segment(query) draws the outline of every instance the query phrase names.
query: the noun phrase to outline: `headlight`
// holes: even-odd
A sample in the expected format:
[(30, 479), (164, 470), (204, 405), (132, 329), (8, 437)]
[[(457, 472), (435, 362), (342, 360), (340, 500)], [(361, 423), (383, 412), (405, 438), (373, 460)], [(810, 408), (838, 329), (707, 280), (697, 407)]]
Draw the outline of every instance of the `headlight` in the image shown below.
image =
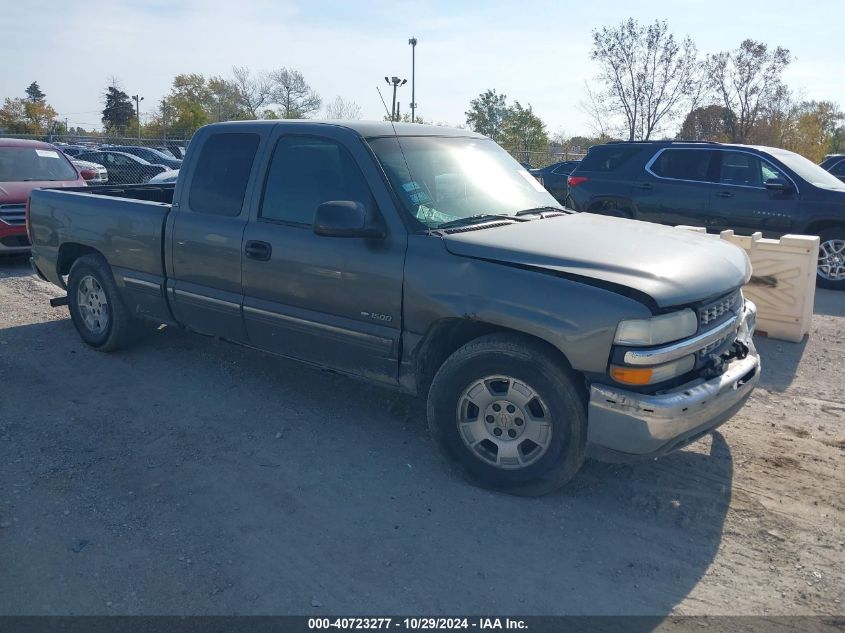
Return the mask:
[(647, 319), (629, 320), (620, 322), (617, 328), (614, 343), (628, 345), (642, 345), (649, 346), (673, 341), (692, 336), (696, 332), (698, 325), (695, 312), (689, 308), (679, 311)]
[(671, 362), (651, 367), (628, 367), (611, 365), (610, 374), (613, 379), (620, 383), (632, 385), (646, 385), (659, 383), (681, 375), (691, 370), (695, 364), (695, 355), (690, 355)]

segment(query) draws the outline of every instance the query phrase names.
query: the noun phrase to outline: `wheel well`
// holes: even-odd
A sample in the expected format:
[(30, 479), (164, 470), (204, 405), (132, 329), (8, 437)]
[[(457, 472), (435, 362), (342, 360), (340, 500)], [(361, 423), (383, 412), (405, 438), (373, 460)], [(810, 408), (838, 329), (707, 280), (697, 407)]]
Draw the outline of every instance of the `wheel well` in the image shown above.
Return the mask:
[(829, 220), (825, 221), (820, 221), (812, 223), (805, 228), (806, 233), (812, 235), (819, 235), (825, 230), (833, 228), (838, 228), (845, 229), (845, 225), (841, 221), (833, 220)]
[(557, 348), (541, 338), (513, 329), (480, 321), (468, 319), (445, 319), (432, 326), (418, 347), (415, 360), (417, 395), (426, 396), (435, 375), (446, 359), (463, 346), (473, 340), (489, 334), (498, 333), (510, 333), (538, 343), (548, 350), (551, 355), (559, 358), (568, 367), (572, 367), (565, 355)]
[(60, 246), (57, 261), (57, 271), (60, 276), (69, 274), (71, 268), (74, 262), (80, 257), (90, 254), (102, 255), (101, 253), (92, 247), (76, 243), (65, 243)]

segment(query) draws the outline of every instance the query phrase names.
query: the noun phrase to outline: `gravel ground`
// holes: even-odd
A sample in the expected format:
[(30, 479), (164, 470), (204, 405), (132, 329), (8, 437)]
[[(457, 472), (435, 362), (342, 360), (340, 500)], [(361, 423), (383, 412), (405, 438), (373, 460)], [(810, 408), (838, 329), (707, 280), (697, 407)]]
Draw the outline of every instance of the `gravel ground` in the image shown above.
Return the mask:
[(31, 275), (25, 259), (0, 260), (0, 614), (411, 614), (418, 613), (619, 614), (842, 614), (845, 597), (845, 514), (843, 504), (845, 293), (818, 292), (812, 334), (800, 345), (759, 338), (765, 374), (750, 403), (718, 433), (661, 460), (633, 465), (589, 464), (564, 491), (539, 499), (515, 498), (480, 490), (449, 474), (427, 435), (421, 402), (246, 349), (170, 329), (160, 331), (129, 350), (111, 356), (88, 350), (77, 336), (65, 308), (51, 309), (46, 299), (61, 292)]

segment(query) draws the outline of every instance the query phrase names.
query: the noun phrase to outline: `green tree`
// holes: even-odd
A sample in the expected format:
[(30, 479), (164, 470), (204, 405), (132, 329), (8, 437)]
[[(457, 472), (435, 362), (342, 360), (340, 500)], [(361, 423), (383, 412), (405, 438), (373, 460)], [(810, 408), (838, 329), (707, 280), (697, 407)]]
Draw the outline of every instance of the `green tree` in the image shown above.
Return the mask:
[(135, 119), (135, 108), (127, 93), (120, 89), (119, 84), (114, 80), (111, 85), (107, 87), (103, 96), (104, 100), (104, 108), (102, 112), (102, 122), (107, 133), (120, 136), (125, 134), (131, 127)]
[(296, 70), (284, 67), (269, 74), (269, 78), (271, 82), (271, 101), (280, 106), (280, 117), (286, 119), (306, 118), (319, 112), (322, 102), (320, 97), (307, 83), (302, 73)]
[(677, 138), (681, 140), (698, 140), (722, 142), (729, 142), (734, 123), (734, 116), (732, 111), (723, 106), (715, 104), (704, 107), (699, 107), (691, 111), (684, 120)]
[(30, 84), (25, 91), (29, 100), (34, 102), (45, 101), (46, 96), (41, 90), (37, 82), (35, 81)]
[(782, 74), (792, 59), (788, 49), (778, 47), (770, 51), (768, 45), (746, 38), (736, 50), (724, 51), (708, 57), (708, 81), (725, 107), (733, 113), (730, 141), (742, 143), (749, 140), (755, 127), (782, 97), (786, 89), (782, 81)]
[(534, 114), (530, 104), (525, 108), (516, 100), (509, 109), (504, 121), (500, 142), (502, 146), (512, 152), (517, 152), (525, 162), (529, 162), (530, 152), (544, 152), (548, 150), (549, 140), (544, 122)]
[(6, 98), (3, 106), (0, 110), (0, 127), (12, 134), (25, 134), (30, 133), (25, 107), (25, 100), (18, 98), (14, 99)]
[(497, 94), (495, 89), (489, 89), (470, 102), (470, 107), (465, 113), (467, 125), (474, 131), (489, 137), (494, 140), (498, 140), (508, 113), (507, 98), (505, 94)]
[[(598, 79), (605, 87), (600, 94), (587, 94), (594, 105), (602, 105), (595, 112), (605, 109), (612, 115), (621, 116), (624, 120), (629, 140), (647, 140), (665, 126), (669, 121), (676, 120), (683, 109), (691, 110), (702, 95), (698, 89), (702, 68), (695, 45), (688, 36), (679, 41), (669, 30), (666, 21), (657, 20), (648, 26), (630, 18), (616, 26), (603, 28), (592, 31), (593, 45), (589, 56), (601, 69)], [(603, 134), (610, 127), (604, 123), (599, 126)]]

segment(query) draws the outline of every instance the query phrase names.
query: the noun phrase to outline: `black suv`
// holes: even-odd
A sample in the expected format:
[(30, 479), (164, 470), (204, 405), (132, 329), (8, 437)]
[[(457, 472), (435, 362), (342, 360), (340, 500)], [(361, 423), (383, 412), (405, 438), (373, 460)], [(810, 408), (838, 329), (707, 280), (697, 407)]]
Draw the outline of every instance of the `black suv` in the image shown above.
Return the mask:
[(825, 157), (825, 160), (820, 163), (820, 167), (821, 167), (835, 176), (840, 180), (845, 181), (845, 154), (832, 154)]
[(620, 142), (594, 146), (569, 177), (567, 204), (576, 210), (667, 224), (705, 226), (711, 233), (733, 228), (739, 235), (761, 231), (765, 237), (779, 237), (787, 233), (817, 235), (821, 237), (817, 278), (820, 286), (845, 290), (845, 184), (817, 165), (796, 153), (776, 148), (701, 142)]

